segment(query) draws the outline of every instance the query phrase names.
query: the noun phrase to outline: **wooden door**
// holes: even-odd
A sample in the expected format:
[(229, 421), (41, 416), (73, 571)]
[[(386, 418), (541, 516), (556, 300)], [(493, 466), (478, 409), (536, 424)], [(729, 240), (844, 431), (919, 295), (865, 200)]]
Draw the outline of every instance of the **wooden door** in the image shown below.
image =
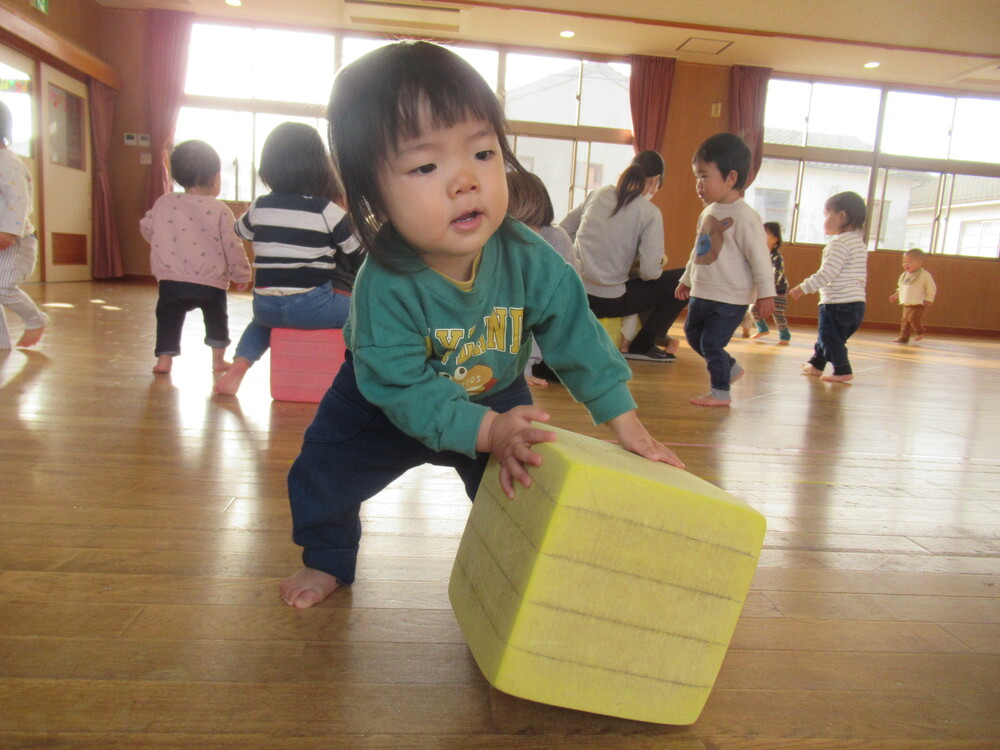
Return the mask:
[(92, 226), (91, 187), (91, 160), (87, 87), (84, 83), (42, 63), (41, 68), (41, 139), (42, 203), (44, 211), (44, 279), (49, 282), (91, 280)]

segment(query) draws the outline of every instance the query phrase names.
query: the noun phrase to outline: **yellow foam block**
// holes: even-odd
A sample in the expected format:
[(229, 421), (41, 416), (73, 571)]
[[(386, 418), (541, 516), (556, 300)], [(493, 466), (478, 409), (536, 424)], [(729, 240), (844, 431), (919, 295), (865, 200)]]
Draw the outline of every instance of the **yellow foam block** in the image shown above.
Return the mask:
[(544, 458), (544, 466), (531, 469), (532, 487), (519, 487), (512, 501), (500, 489), (497, 463), (491, 461), (474, 502), (452, 572), (448, 593), (461, 629), (481, 670), (495, 688), (525, 699), (602, 714), (666, 724), (692, 724), (699, 716), (719, 671), (751, 582), (763, 541), (765, 518), (747, 504), (685, 471), (643, 459), (615, 445), (554, 428), (559, 441), (534, 446)]
[(598, 318), (598, 322), (603, 326), (614, 343), (616, 347), (620, 346), (621, 340), (623, 317), (611, 317), (609, 318)]

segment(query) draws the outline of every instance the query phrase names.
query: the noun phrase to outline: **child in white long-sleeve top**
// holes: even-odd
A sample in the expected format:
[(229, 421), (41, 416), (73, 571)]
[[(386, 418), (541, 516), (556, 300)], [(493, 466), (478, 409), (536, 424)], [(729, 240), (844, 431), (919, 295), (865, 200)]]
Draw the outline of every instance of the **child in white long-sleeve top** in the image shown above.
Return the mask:
[[(803, 373), (830, 382), (845, 382), (853, 379), (853, 373), (848, 356), (847, 340), (860, 326), (865, 314), (865, 290), (867, 274), (867, 247), (861, 234), (867, 215), (867, 209), (860, 195), (849, 191), (836, 194), (828, 199), (824, 207), (824, 231), (833, 238), (823, 251), (821, 265), (817, 272), (803, 281), (788, 293), (795, 301), (805, 294), (820, 292), (818, 333), (813, 356), (802, 366)], [(828, 363), (833, 365), (833, 374), (823, 374)]]
[(688, 343), (706, 362), (710, 377), (710, 393), (690, 399), (692, 404), (702, 406), (727, 406), (731, 403), (730, 386), (745, 373), (725, 348), (755, 298), (759, 315), (766, 317), (773, 313), (775, 291), (772, 265), (761, 218), (741, 197), (750, 169), (751, 152), (743, 140), (734, 134), (722, 133), (706, 139), (694, 155), (692, 166), (696, 180), (696, 192), (706, 206), (699, 218), (696, 243), (676, 293), (678, 299), (690, 299), (685, 327)]
[(178, 145), (171, 154), (171, 173), (174, 180), (184, 188), (184, 193), (171, 193), (161, 196), (141, 221), (140, 230), (151, 246), (151, 267), (159, 285), (159, 297), (156, 310), (157, 326), (155, 373), (170, 373), (174, 356), (179, 356), (182, 328), (187, 312), (196, 309), (202, 310), (206, 328), (205, 342), (213, 351), (213, 371), (224, 371), (231, 365), (224, 358), (226, 347), (230, 344), (226, 292), (231, 280), (240, 292), (248, 288), (251, 277), (251, 268), (243, 246), (234, 229), (235, 218), (228, 206), (217, 199), (221, 189), (221, 161), (216, 151), (204, 141), (192, 140)]
[(922, 322), (926, 307), (932, 304), (936, 296), (937, 288), (932, 276), (923, 266), (925, 253), (922, 249), (914, 248), (904, 252), (902, 265), (905, 271), (899, 277), (896, 291), (889, 299), (893, 302), (898, 301), (902, 309), (902, 317), (900, 333), (893, 343), (904, 344), (908, 343), (912, 334), (914, 340), (919, 341), (923, 338), (924, 330)]
[(4, 310), (8, 307), (24, 321), (24, 331), (17, 343), (17, 347), (30, 347), (38, 343), (49, 319), (20, 287), (34, 269), (37, 256), (37, 242), (29, 216), (32, 206), (31, 179), (27, 169), (8, 145), (13, 141), (13, 123), (9, 107), (0, 101), (0, 350), (10, 350), (12, 344)]

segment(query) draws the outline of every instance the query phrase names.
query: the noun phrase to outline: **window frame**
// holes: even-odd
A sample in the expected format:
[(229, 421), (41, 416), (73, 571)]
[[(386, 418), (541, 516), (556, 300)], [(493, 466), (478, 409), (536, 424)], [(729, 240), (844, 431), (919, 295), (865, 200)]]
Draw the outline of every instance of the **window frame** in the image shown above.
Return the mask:
[[(573, 141), (573, 156), (569, 184), (575, 186), (578, 149), (592, 142), (632, 145), (634, 136), (631, 130), (587, 125), (570, 125), (518, 120), (509, 120), (509, 135), (514, 139), (521, 136)], [(326, 105), (257, 99), (233, 98), (200, 94), (189, 94), (185, 92), (179, 105), (183, 108), (225, 110), (249, 113), (252, 117), (263, 114), (326, 119)], [(469, 41), (468, 46), (498, 51), (497, 87), (494, 92), (503, 108), (505, 104), (505, 82), (507, 54), (528, 54), (567, 59), (580, 65), (581, 77), (584, 64), (592, 62), (630, 64), (628, 57), (561, 50), (551, 50)], [(347, 39), (366, 39), (391, 42), (397, 38), (390, 34), (366, 33), (333, 29), (328, 31), (334, 36), (334, 59), (330, 62), (338, 73), (343, 68), (344, 44)], [(297, 29), (277, 24), (242, 23), (226, 21), (207, 20), (195, 22), (210, 26), (236, 26), (273, 29), (298, 30), (308, 33), (316, 33), (318, 29)], [(432, 42), (453, 48), (463, 43), (459, 41), (427, 38)], [(580, 119), (580, 100), (582, 81), (578, 79), (576, 122)], [(251, 180), (250, 200), (257, 196), (256, 180)], [(561, 207), (561, 196), (552, 196), (558, 213)], [(569, 203), (573, 203), (573, 192), (571, 188)], [(238, 194), (234, 200), (241, 201)]]
[[(799, 166), (788, 242), (799, 244), (816, 244), (807, 242), (799, 242), (796, 238), (802, 208), (800, 202), (803, 169), (806, 163), (817, 162), (870, 168), (866, 204), (870, 206), (877, 200), (883, 200), (879, 186), (880, 177), (892, 170), (937, 173), (948, 187), (939, 191), (932, 222), (931, 245), (924, 250), (936, 254), (959, 255), (942, 251), (944, 228), (954, 207), (950, 195), (956, 176), (1000, 178), (1000, 164), (941, 158), (912, 157), (881, 152), (881, 143), (888, 99), (891, 92), (917, 93), (949, 96), (958, 99), (964, 98), (1000, 100), (1000, 96), (985, 92), (918, 87), (895, 84), (848, 80), (782, 73), (773, 73), (770, 80), (794, 81), (812, 84), (836, 84), (881, 89), (875, 145), (870, 152), (803, 145), (799, 146), (763, 142), (762, 157), (798, 162)], [(884, 230), (872, 226), (872, 212), (870, 212), (862, 235), (872, 249), (896, 250), (880, 247), (880, 241), (871, 239), (876, 235), (884, 236)]]

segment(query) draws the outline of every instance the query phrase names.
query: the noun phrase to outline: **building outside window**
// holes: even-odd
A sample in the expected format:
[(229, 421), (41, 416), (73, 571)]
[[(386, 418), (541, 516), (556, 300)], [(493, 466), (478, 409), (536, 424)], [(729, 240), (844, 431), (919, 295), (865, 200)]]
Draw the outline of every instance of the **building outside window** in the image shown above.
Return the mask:
[[(986, 232), (984, 241), (974, 240), (973, 222), (1000, 221), (1000, 141), (994, 133), (1000, 119), (1000, 99), (894, 90), (890, 87), (847, 85), (777, 78), (770, 81), (765, 114), (765, 157), (759, 174), (746, 197), (758, 210), (767, 209), (768, 190), (791, 191), (791, 207), (781, 224), (792, 242), (823, 243), (822, 210), (826, 197), (850, 189), (865, 198), (870, 209), (867, 233), (870, 248), (903, 250), (916, 246), (938, 253), (999, 257)], [(770, 216), (781, 212), (772, 206)], [(967, 235), (960, 228), (969, 223)]]

